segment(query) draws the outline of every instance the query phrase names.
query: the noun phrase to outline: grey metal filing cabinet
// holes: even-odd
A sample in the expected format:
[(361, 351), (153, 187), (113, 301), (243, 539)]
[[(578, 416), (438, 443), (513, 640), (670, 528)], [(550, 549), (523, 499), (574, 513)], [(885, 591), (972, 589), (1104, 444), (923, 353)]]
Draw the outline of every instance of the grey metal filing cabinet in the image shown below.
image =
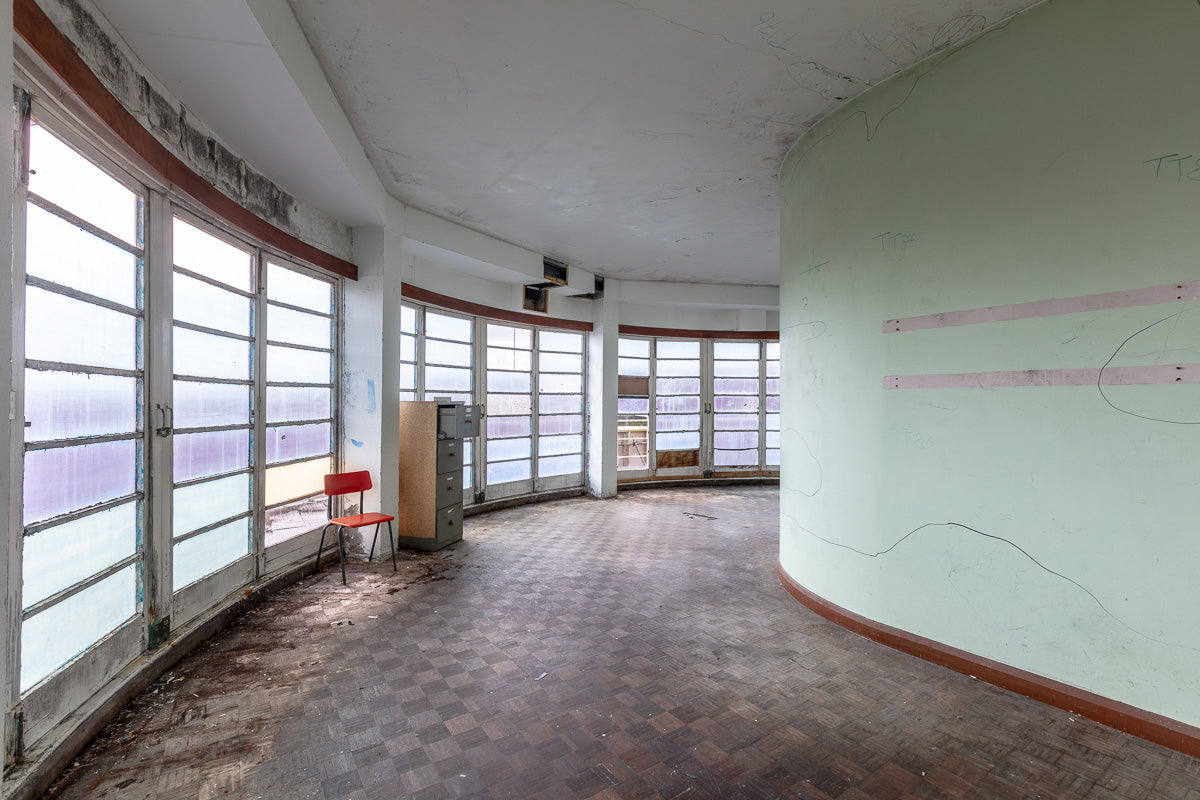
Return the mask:
[(437, 550), (462, 538), (462, 500), (463, 438), (473, 436), (477, 427), (477, 409), (460, 404), (437, 401), (401, 401), (400, 406), (399, 447), (399, 477), (398, 542), (400, 546), (425, 550)]

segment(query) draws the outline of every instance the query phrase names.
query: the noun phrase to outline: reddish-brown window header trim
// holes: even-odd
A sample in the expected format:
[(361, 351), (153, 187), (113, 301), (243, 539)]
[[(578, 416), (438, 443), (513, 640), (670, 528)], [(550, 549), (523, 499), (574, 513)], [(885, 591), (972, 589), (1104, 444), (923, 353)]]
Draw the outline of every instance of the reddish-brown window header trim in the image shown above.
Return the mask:
[(440, 307), (444, 309), (499, 320), (523, 324), (535, 325), (588, 332), (593, 331), (593, 324), (589, 322), (541, 316), (505, 310), (463, 300), (405, 284), (402, 288), (402, 298)]
[(358, 268), (350, 262), (327, 253), (277, 228), (244, 208), (211, 185), (170, 152), (128, 112), (88, 67), (65, 36), (59, 31), (34, 0), (13, 0), (14, 30), (118, 138), (141, 158), (147, 167), (160, 176), (167, 184), (226, 221), (271, 247), (333, 273), (357, 281)]
[(648, 327), (629, 325), (618, 325), (619, 334), (637, 336), (684, 338), (706, 338), (726, 340), (779, 340), (779, 331), (735, 331), (713, 330), (698, 330)]

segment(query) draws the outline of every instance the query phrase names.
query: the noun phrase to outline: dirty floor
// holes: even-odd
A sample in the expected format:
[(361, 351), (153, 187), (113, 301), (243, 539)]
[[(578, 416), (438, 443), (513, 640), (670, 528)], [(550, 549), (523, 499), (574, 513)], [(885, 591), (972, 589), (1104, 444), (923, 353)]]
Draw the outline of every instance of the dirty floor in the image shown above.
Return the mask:
[(818, 618), (787, 595), (776, 581), (778, 490), (768, 486), (716, 490), (651, 490), (625, 493), (615, 501), (573, 499), (468, 518), (464, 541), (436, 554), (407, 554), (394, 575), (389, 564), (351, 564), (349, 587), (342, 587), (335, 567), (273, 598), (181, 662), (118, 717), (55, 785), (49, 796), (61, 798), (302, 798), (330, 800), (578, 798), (838, 798), (845, 800), (937, 798), (1133, 798), (1200, 800), (1200, 762), (876, 645)]

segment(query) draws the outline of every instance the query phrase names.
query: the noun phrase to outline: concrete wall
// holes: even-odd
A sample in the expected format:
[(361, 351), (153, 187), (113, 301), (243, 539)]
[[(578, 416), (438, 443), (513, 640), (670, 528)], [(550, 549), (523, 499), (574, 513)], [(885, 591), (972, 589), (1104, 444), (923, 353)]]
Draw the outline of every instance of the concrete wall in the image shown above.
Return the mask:
[[(785, 382), (781, 565), (791, 577), (829, 601), (876, 620), (1195, 725), (1200, 723), (1200, 541), (1196, 512), (1200, 393), (1196, 381), (1200, 351), (1195, 256), (1200, 250), (1200, 109), (1190, 101), (1200, 90), (1200, 61), (1193, 41), (1200, 19), (1196, 3), (1052, 0), (873, 89), (813, 128), (790, 153), (783, 170), (781, 325)], [(936, 314), (1007, 305), (1012, 307), (949, 317)]]

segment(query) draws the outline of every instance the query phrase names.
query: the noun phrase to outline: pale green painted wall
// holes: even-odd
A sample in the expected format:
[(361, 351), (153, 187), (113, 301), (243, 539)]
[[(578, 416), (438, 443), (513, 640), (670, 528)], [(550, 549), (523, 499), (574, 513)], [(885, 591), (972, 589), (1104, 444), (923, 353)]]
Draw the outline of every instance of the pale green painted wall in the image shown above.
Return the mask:
[[(1115, 291), (1200, 279), (1200, 183), (1143, 163), (1164, 154), (1200, 154), (1200, 5), (1178, 0), (1051, 0), (949, 53), (941, 54), (860, 97), (817, 125), (792, 150), (783, 168), (781, 321), (785, 383), (781, 564), (790, 575), (820, 596), (870, 618), (1189, 723), (1200, 724), (1200, 426), (1151, 422), (1112, 410), (1093, 387), (882, 390), (884, 375), (1100, 367), (1134, 331), (1172, 314), (1180, 316), (1132, 342), (1115, 364), (1200, 363), (1200, 306), (1180, 303), (883, 335), (884, 319)], [(1113, 387), (1108, 396), (1148, 415), (1200, 422), (1200, 388), (1193, 386)], [(875, 554), (926, 523), (958, 522), (1018, 545), (1056, 576), (1006, 544), (953, 526), (926, 527), (875, 559), (832, 543)], [(913, 235), (911, 245), (886, 252), (876, 235), (889, 231)]]

